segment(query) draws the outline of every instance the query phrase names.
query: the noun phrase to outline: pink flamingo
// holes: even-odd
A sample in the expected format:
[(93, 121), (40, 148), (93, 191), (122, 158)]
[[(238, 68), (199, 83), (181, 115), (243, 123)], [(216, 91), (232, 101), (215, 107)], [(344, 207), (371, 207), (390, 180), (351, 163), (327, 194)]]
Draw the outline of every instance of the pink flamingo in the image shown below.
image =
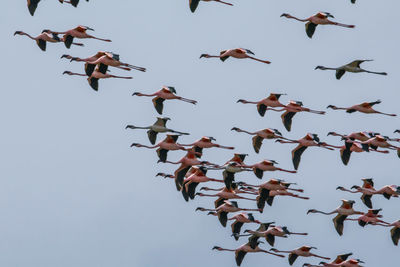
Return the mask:
[(344, 222), (348, 216), (353, 215), (362, 215), (365, 213), (358, 211), (356, 211), (352, 208), (356, 201), (350, 200), (346, 200), (342, 199), (342, 205), (331, 212), (325, 212), (314, 209), (307, 210), (307, 214), (312, 213), (318, 213), (326, 215), (338, 214), (337, 215), (333, 220), (334, 225), (337, 232), (341, 237), (343, 234)]
[[(14, 33), (14, 37), (16, 35), (26, 36), (31, 39), (36, 41), (37, 44), (42, 51), (46, 51), (47, 42), (52, 43), (58, 43), (63, 41), (58, 37), (58, 35), (53, 33), (49, 30), (43, 30), (41, 34), (35, 37), (33, 37), (27, 33), (26, 33), (22, 31), (17, 31)], [(83, 44), (79, 43), (71, 43), (74, 45), (80, 46), (84, 46)]]
[(303, 107), (303, 103), (300, 101), (290, 101), (288, 105), (286, 105), (283, 109), (278, 111), (285, 111), (281, 116), (282, 121), (287, 131), (291, 131), (292, 122), (292, 118), (299, 112), (307, 112), (322, 115), (326, 114), (325, 113), (324, 111), (318, 111), (312, 110), (308, 108)]
[(317, 146), (323, 148), (330, 150), (333, 150), (332, 145), (329, 145), (323, 142), (320, 142), (320, 140), (317, 134), (313, 134), (309, 133), (307, 135), (302, 138), (298, 140), (293, 140), (287, 141), (278, 139), (276, 142), (283, 143), (287, 143), (289, 144), (296, 143), (299, 145), (294, 149), (292, 151), (292, 160), (295, 170), (297, 170), (299, 166), (301, 158), (301, 156), (305, 150), (309, 147)]
[(232, 236), (234, 236), (235, 240), (238, 240), (241, 229), (244, 224), (254, 223), (259, 224), (261, 224), (261, 222), (255, 219), (252, 213), (241, 212), (228, 219), (228, 221), (231, 220), (235, 220), (231, 225), (232, 232)]
[(316, 28), (319, 25), (332, 25), (344, 27), (349, 28), (353, 28), (356, 26), (354, 25), (349, 25), (331, 21), (329, 18), (334, 18), (334, 16), (327, 12), (318, 12), (318, 13), (308, 18), (304, 19), (300, 19), (286, 13), (282, 14), (281, 17), (285, 17), (290, 19), (294, 19), (303, 22), (307, 22), (306, 25), (306, 33), (309, 38), (312, 38)]
[(268, 97), (263, 99), (259, 101), (250, 101), (242, 99), (238, 99), (237, 103), (250, 104), (256, 104), (257, 106), (257, 110), (260, 116), (264, 117), (265, 114), (267, 110), (272, 110), (277, 111), (272, 107), (286, 107), (280, 101), (279, 103), (279, 99), (282, 95), (286, 95), (287, 94), (283, 94), (271, 93)]
[[(101, 72), (99, 69), (95, 69), (93, 72), (87, 79), (89, 83), (89, 84), (93, 90), (98, 91), (99, 85), (98, 83), (99, 79), (115, 78), (124, 79), (132, 79), (132, 77), (120, 76), (113, 75), (106, 73)], [(87, 77), (87, 75), (85, 74), (76, 73), (69, 71), (64, 71), (63, 75), (64, 74), (66, 74), (72, 76), (80, 76)]]
[(347, 113), (353, 113), (357, 111), (362, 113), (369, 114), (380, 114), (390, 116), (398, 116), (395, 114), (390, 114), (377, 111), (374, 109), (373, 108), (374, 105), (382, 103), (380, 102), (382, 101), (378, 100), (374, 102), (365, 102), (360, 104), (345, 108), (337, 107), (333, 105), (330, 105), (326, 108), (330, 108), (334, 110), (346, 110)]
[(88, 30), (93, 31), (94, 31), (92, 28), (85, 26), (80, 25), (75, 28), (64, 32), (54, 32), (53, 30), (53, 33), (58, 34), (64, 34), (63, 39), (64, 45), (65, 43), (66, 48), (70, 48), (74, 38), (83, 39), (94, 39), (107, 42), (111, 42), (112, 41), (108, 39), (104, 39), (93, 36), (87, 33)]
[(384, 217), (381, 215), (379, 215), (379, 212), (383, 209), (374, 209), (376, 210), (371, 209), (367, 211), (369, 212), (363, 214), (363, 215), (356, 219), (354, 219), (348, 218), (344, 220), (354, 221), (358, 221), (358, 224), (362, 227), (366, 227), (364, 226), (368, 224), (372, 225), (383, 224), (388, 225), (390, 224), (378, 218)]
[(212, 137), (209, 137), (205, 136), (191, 144), (186, 144), (182, 146), (192, 146), (197, 153), (198, 151), (198, 157), (201, 157), (202, 155), (203, 149), (208, 148), (212, 148), (214, 147), (224, 149), (232, 150), (235, 148), (233, 147), (227, 146), (223, 146), (212, 142), (217, 140), (216, 139)]
[(268, 64), (272, 63), (270, 61), (258, 59), (250, 55), (255, 55), (251, 50), (240, 48), (238, 48), (234, 49), (230, 49), (221, 51), (219, 56), (214, 56), (207, 54), (203, 54), (199, 57), (202, 58), (218, 58), (223, 62), (230, 57), (231, 57), (239, 59), (244, 59), (248, 58), (257, 61)]
[(133, 96), (139, 96), (154, 97), (152, 100), (154, 106), (156, 110), (159, 114), (162, 114), (164, 105), (163, 104), (165, 100), (174, 100), (174, 99), (193, 104), (197, 104), (197, 101), (181, 97), (182, 96), (177, 96), (176, 93), (175, 87), (167, 86), (163, 86), (162, 89), (161, 89), (156, 92), (152, 94), (145, 94), (138, 92), (133, 93)]
[(273, 248), (269, 250), (279, 253), (289, 253), (289, 258), (288, 256), (289, 263), (290, 265), (294, 265), (293, 264), (299, 256), (302, 257), (315, 257), (323, 259), (330, 260), (330, 258), (328, 257), (319, 256), (319, 255), (312, 253), (311, 252), (312, 249), (317, 249), (316, 247), (306, 246), (302, 246), (302, 247), (289, 251), (283, 251)]
[(275, 164), (279, 164), (276, 161), (272, 160), (264, 160), (262, 161), (252, 165), (247, 165), (243, 164), (242, 167), (247, 168), (251, 168), (256, 176), (256, 177), (260, 179), (262, 178), (265, 171), (280, 171), (290, 173), (295, 173), (298, 171), (293, 171), (280, 168), (276, 167)]
[(187, 151), (188, 149), (177, 143), (177, 141), (180, 135), (172, 135), (168, 134), (165, 139), (154, 146), (148, 146), (136, 143), (132, 143), (131, 147), (142, 147), (150, 149), (158, 148), (156, 151), (160, 161), (164, 163), (167, 159), (167, 155), (168, 151), (172, 151), (181, 150)]
[(251, 132), (235, 127), (234, 126), (231, 130), (233, 131), (247, 133), (245, 134), (254, 135), (254, 136), (252, 140), (253, 147), (256, 153), (259, 153), (259, 151), (262, 145), (263, 140), (266, 139), (282, 139), (289, 140), (285, 138), (284, 138), (281, 133), (277, 129), (273, 129), (269, 128), (261, 130), (255, 132)]
[(236, 249), (227, 249), (216, 246), (213, 247), (213, 250), (224, 251), (228, 251), (235, 252), (235, 258), (237, 266), (240, 266), (244, 258), (247, 253), (257, 253), (262, 252), (260, 253), (265, 253), (280, 257), (284, 257), (283, 255), (272, 253), (268, 251), (261, 249), (258, 245), (264, 242), (258, 241), (256, 242), (249, 242), (243, 245)]

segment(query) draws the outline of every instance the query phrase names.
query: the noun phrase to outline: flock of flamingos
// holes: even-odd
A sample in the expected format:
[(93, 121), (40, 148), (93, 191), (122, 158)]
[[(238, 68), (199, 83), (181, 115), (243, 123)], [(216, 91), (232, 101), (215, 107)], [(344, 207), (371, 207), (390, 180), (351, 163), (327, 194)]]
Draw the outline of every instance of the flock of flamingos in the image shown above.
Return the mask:
[[(306, 263), (302, 266), (354, 267), (361, 266), (362, 260), (351, 257), (352, 253), (340, 255), (331, 261), (330, 257), (313, 254), (314, 247), (306, 245), (287, 251), (274, 248), (276, 237), (287, 238), (293, 235), (307, 235), (307, 233), (293, 232), (286, 227), (278, 225), (274, 222), (260, 222), (255, 213), (262, 213), (267, 203), (271, 207), (276, 196), (284, 196), (300, 199), (310, 199), (302, 195), (303, 189), (293, 188), (294, 184), (278, 179), (271, 179), (258, 185), (235, 180), (235, 174), (242, 172), (252, 173), (261, 180), (265, 172), (277, 171), (291, 173), (296, 173), (299, 167), (302, 155), (308, 147), (316, 147), (331, 150), (338, 150), (343, 164), (348, 165), (352, 153), (364, 153), (370, 152), (386, 154), (393, 150), (400, 157), (399, 136), (392, 137), (369, 131), (344, 134), (329, 131), (328, 135), (339, 137), (343, 145), (333, 145), (323, 142), (317, 134), (309, 133), (297, 140), (287, 139), (279, 130), (268, 128), (253, 132), (235, 127), (230, 130), (252, 136), (252, 144), (255, 152), (259, 153), (265, 140), (273, 140), (282, 144), (292, 144), (296, 145), (291, 154), (294, 170), (283, 169), (276, 166), (277, 162), (273, 160), (265, 160), (252, 164), (244, 163), (247, 154), (236, 154), (222, 165), (202, 160), (203, 150), (208, 148), (235, 149), (231, 147), (216, 144), (214, 137), (203, 137), (190, 144), (178, 144), (179, 136), (189, 134), (168, 128), (167, 123), (170, 118), (159, 116), (153, 125), (142, 127), (128, 124), (127, 129), (146, 129), (150, 145), (132, 143), (131, 147), (155, 149), (159, 158), (159, 162), (179, 165), (174, 174), (157, 173), (157, 176), (173, 179), (178, 190), (186, 201), (192, 200), (196, 197), (216, 197), (213, 208), (198, 207), (196, 210), (218, 218), (220, 223), (224, 228), (231, 221), (232, 237), (237, 240), (248, 236), (246, 243), (233, 250), (216, 246), (212, 250), (234, 252), (237, 265), (240, 266), (247, 253), (263, 253), (278, 257), (286, 257), (282, 254), (288, 254), (288, 262), (292, 266), (298, 257), (315, 257), (324, 260), (316, 265)], [(388, 199), (400, 197), (400, 186), (388, 185), (376, 189), (372, 178), (364, 178), (361, 185), (354, 185), (348, 189), (340, 185), (337, 190), (361, 195), (361, 199), (368, 211), (357, 211), (352, 208), (356, 201), (348, 200), (341, 200), (341, 205), (329, 213), (313, 209), (308, 210), (307, 214), (315, 214), (334, 215), (333, 225), (340, 236), (344, 234), (344, 223), (356, 222), (362, 227), (368, 225), (390, 227), (390, 236), (395, 246), (400, 240), (400, 220), (392, 223), (382, 221), (381, 209), (373, 209), (372, 196), (382, 196)], [(118, 54), (101, 51), (90, 57), (82, 58), (64, 54), (61, 58), (84, 63), (84, 73), (74, 73), (66, 70), (64, 74), (86, 77), (91, 88), (98, 91), (100, 79), (111, 78), (132, 79), (128, 77), (108, 74), (108, 68), (113, 67), (128, 71), (135, 70), (146, 72), (145, 68), (121, 62)], [(264, 116), (267, 111), (281, 112), (282, 123), (287, 131), (291, 131), (293, 118), (300, 111), (324, 116), (325, 111), (317, 111), (304, 106), (301, 101), (290, 101), (284, 105), (280, 101), (283, 94), (272, 93), (267, 97), (258, 101), (239, 99), (238, 103), (255, 105), (260, 116)], [(47, 43), (63, 43), (68, 50), (72, 45), (84, 46), (74, 40), (91, 38), (107, 42), (112, 40), (99, 38), (89, 34), (93, 29), (86, 26), (77, 26), (76, 28), (60, 32), (47, 29), (35, 37), (21, 31), (16, 31), (14, 35), (24, 35), (35, 41), (41, 50), (45, 51)], [(134, 92), (133, 96), (144, 97), (151, 97), (156, 112), (162, 116), (165, 100), (178, 100), (195, 105), (197, 101), (178, 96), (175, 87), (164, 87), (153, 93)], [(319, 12), (306, 19), (300, 19), (286, 13), (280, 16), (305, 23), (306, 36), (312, 38), (318, 25), (330, 25), (348, 28), (356, 27), (332, 21), (333, 15), (326, 12)], [(225, 62), (228, 58), (252, 60), (267, 64), (272, 62), (256, 58), (252, 50), (240, 48), (223, 50), (218, 55), (201, 54), (200, 58), (208, 59), (215, 58)], [(361, 63), (372, 60), (355, 60), (340, 67), (330, 67), (318, 66), (314, 69), (335, 71), (337, 79), (341, 79), (345, 72), (384, 75), (388, 73), (365, 70), (361, 67)], [(333, 110), (344, 110), (348, 113), (357, 112), (390, 116), (397, 115), (382, 112), (373, 108), (382, 102), (377, 100), (346, 107), (326, 106)], [(167, 160), (168, 151), (185, 151), (186, 155), (176, 162)], [(29, 12), (33, 17), (40, 0), (27, 0)], [(195, 12), (200, 2), (211, 2), (212, 0), (189, 0), (190, 11)], [(198, 184), (214, 181), (222, 186), (216, 188), (202, 187), (197, 191)], [(236, 200), (253, 200), (254, 208), (242, 208)], [(210, 170), (222, 171), (221, 179), (209, 178), (206, 173)], [(266, 250), (260, 246), (263, 237), (272, 248)], [(78, 7), (79, 0), (59, 1)], [(245, 225), (258, 225), (254, 230), (242, 229)], [(165, 138), (157, 143), (158, 134), (167, 133)], [(225, 5), (233, 5), (227, 2), (213, 0)], [(400, 134), (400, 130), (395, 130), (393, 134)]]

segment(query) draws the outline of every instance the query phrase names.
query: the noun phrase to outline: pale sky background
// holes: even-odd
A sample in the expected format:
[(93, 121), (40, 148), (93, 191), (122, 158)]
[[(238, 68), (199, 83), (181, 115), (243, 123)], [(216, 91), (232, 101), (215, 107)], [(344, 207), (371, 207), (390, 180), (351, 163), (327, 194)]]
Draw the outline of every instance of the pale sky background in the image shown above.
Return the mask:
[[(124, 130), (127, 123), (145, 126), (153, 124), (157, 116), (150, 99), (130, 96), (135, 91), (152, 93), (164, 85), (175, 86), (178, 94), (199, 101), (197, 106), (181, 102), (167, 102), (163, 114), (173, 119), (168, 124), (171, 128), (191, 132), (190, 136), (181, 138), (180, 143), (189, 143), (204, 135), (216, 137), (219, 144), (236, 146), (236, 152), (249, 153), (246, 163), (254, 163), (264, 159), (276, 159), (282, 168), (293, 169), (290, 152), (295, 146), (265, 141), (259, 156), (254, 153), (249, 136), (229, 131), (234, 126), (253, 131), (270, 127), (277, 128), (287, 137), (297, 139), (309, 132), (318, 133), (323, 141), (337, 145), (341, 144), (340, 139), (326, 136), (329, 131), (348, 133), (363, 130), (373, 130), (388, 135), (400, 127), (399, 118), (330, 111), (324, 116), (304, 113), (295, 116), (290, 134), (284, 129), (278, 113), (269, 113), (262, 119), (252, 105), (235, 104), (237, 99), (260, 100), (272, 91), (287, 93), (281, 100), (285, 103), (292, 99), (303, 101), (307, 107), (323, 111), (328, 104), (348, 106), (366, 101), (383, 100), (376, 108), (381, 111), (400, 114), (399, 102), (399, 60), (398, 1), (388, 0), (383, 2), (359, 0), (355, 6), (348, 0), (271, 1), (263, 0), (244, 1), (232, 0), (235, 6), (231, 7), (215, 3), (201, 3), (195, 14), (190, 13), (187, 0), (155, 1), (100, 0), (80, 3), (77, 9), (53, 0), (42, 1), (34, 17), (29, 16), (25, 0), (6, 0), (0, 20), (2, 43), (0, 106), (1, 133), (0, 144), (0, 265), (11, 267), (42, 267), (223, 266), (235, 266), (234, 253), (210, 251), (214, 245), (235, 249), (247, 240), (236, 242), (230, 235), (230, 227), (222, 228), (216, 218), (193, 211), (198, 206), (212, 207), (214, 199), (198, 199), (186, 204), (172, 181), (153, 177), (159, 171), (172, 173), (177, 166), (156, 164), (157, 157), (154, 151), (129, 147), (132, 142), (148, 144), (146, 132)], [(318, 254), (333, 257), (340, 253), (353, 252), (355, 257), (366, 261), (365, 266), (395, 266), (398, 261), (399, 248), (393, 245), (387, 228), (369, 226), (364, 229), (353, 223), (346, 223), (343, 238), (336, 234), (330, 216), (306, 215), (306, 209), (315, 208), (330, 211), (338, 206), (342, 198), (357, 200), (356, 209), (367, 210), (357, 195), (334, 190), (339, 185), (349, 187), (360, 182), (361, 177), (374, 177), (377, 188), (390, 184), (399, 184), (400, 161), (395, 154), (383, 155), (375, 153), (353, 154), (349, 166), (345, 167), (341, 162), (338, 151), (311, 148), (304, 153), (298, 174), (266, 173), (264, 180), (274, 177), (297, 183), (311, 199), (307, 201), (280, 197), (256, 219), (264, 221), (275, 221), (293, 231), (309, 232), (310, 236), (276, 240), (276, 248), (288, 251), (305, 244), (319, 247)], [(113, 74), (134, 76), (133, 80), (101, 80), (99, 92), (93, 91), (83, 77), (62, 76), (64, 69), (83, 73), (83, 64), (59, 59), (62, 54), (85, 57), (102, 50), (120, 53), (122, 61), (149, 68), (147, 73), (112, 70)], [(13, 36), (14, 31), (22, 30), (36, 36), (46, 27), (61, 32), (80, 24), (95, 28), (95, 36), (113, 39), (112, 43), (84, 39), (85, 46), (67, 50), (63, 44), (49, 44), (46, 52), (42, 52), (33, 41), (25, 37)], [(300, 17), (307, 17), (319, 11), (331, 12), (339, 22), (357, 25), (355, 29), (319, 26), (312, 40), (307, 37), (302, 23), (279, 17), (284, 12)], [(333, 72), (313, 70), (318, 65), (336, 67), (357, 59), (376, 59), (363, 65), (366, 69), (389, 72), (388, 76), (360, 74), (347, 74), (338, 82)], [(237, 47), (250, 48), (258, 57), (272, 61), (271, 65), (245, 60), (198, 60), (201, 53), (215, 54), (224, 49)], [(399, 199), (387, 200), (379, 196), (373, 198), (374, 207), (383, 209), (384, 219), (390, 222), (400, 219)], [(287, 260), (263, 254), (249, 254), (241, 266), (288, 266)], [(203, 159), (222, 164), (232, 156), (232, 151), (212, 149), (205, 151)], [(237, 180), (261, 183), (254, 175), (240, 174)], [(294, 266), (301, 266), (304, 262), (317, 263), (319, 259), (299, 259)], [(171, 160), (179, 160), (185, 153), (173, 152), (168, 155)], [(255, 207), (252, 201), (240, 201), (240, 207)], [(222, 178), (221, 172), (209, 171), (209, 177)]]

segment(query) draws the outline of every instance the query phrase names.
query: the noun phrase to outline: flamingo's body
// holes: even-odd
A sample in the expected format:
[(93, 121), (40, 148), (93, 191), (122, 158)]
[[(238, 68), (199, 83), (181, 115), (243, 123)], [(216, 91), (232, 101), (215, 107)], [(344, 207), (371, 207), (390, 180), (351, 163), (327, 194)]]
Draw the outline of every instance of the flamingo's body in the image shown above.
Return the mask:
[[(63, 41), (58, 37), (58, 35), (54, 33), (53, 33), (49, 30), (43, 30), (41, 34), (35, 37), (32, 36), (22, 31), (17, 31), (14, 33), (14, 37), (16, 35), (24, 35), (33, 40), (36, 41), (37, 44), (42, 51), (46, 51), (47, 42), (52, 43), (58, 43)], [(78, 46), (83, 46), (83, 44), (79, 43), (71, 43)]]
[(255, 135), (252, 139), (252, 141), (253, 147), (256, 153), (259, 153), (262, 143), (264, 139), (285, 139), (280, 132), (276, 129), (271, 129), (269, 128), (261, 130), (254, 132), (250, 132), (240, 129), (236, 127), (232, 127), (234, 128), (230, 129), (234, 131), (246, 133), (250, 135)]
[(93, 36), (87, 33), (88, 30), (93, 31), (94, 31), (92, 28), (85, 26), (80, 25), (75, 28), (64, 32), (54, 32), (52, 33), (60, 34), (64, 34), (63, 39), (62, 39), (66, 47), (66, 48), (70, 48), (72, 43), (73, 43), (74, 38), (83, 39), (94, 39), (103, 41), (107, 42), (111, 42), (112, 41), (108, 39), (104, 39)]
[(289, 264), (292, 265), (293, 265), (296, 260), (299, 256), (302, 257), (315, 257), (329, 260), (330, 258), (317, 255), (311, 252), (312, 249), (317, 249), (314, 247), (307, 246), (303, 246), (294, 250), (288, 251), (283, 251), (273, 248), (270, 250), (279, 253), (289, 253), (289, 258), (288, 256)]

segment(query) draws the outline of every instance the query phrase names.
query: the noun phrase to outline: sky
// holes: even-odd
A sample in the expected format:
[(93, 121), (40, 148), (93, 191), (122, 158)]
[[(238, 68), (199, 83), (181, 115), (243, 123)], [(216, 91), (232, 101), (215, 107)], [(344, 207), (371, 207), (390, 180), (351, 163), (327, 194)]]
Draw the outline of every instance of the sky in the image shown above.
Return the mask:
[[(384, 112), (400, 114), (398, 83), (399, 39), (397, 21), (400, 2), (393, 0), (381, 2), (360, 0), (354, 5), (348, 0), (271, 1), (263, 0), (244, 1), (232, 0), (233, 7), (212, 3), (201, 2), (195, 14), (190, 13), (188, 1), (84, 1), (76, 8), (51, 0), (42, 0), (33, 18), (29, 15), (25, 1), (8, 1), (4, 4), (1, 19), (2, 51), (0, 105), (1, 136), (0, 141), (0, 265), (12, 267), (155, 266), (235, 266), (234, 253), (210, 251), (214, 245), (230, 248), (239, 247), (246, 239), (236, 242), (230, 235), (230, 227), (222, 228), (216, 218), (194, 211), (197, 206), (212, 207), (214, 199), (199, 199), (186, 203), (172, 181), (154, 177), (157, 172), (173, 173), (177, 166), (159, 163), (155, 151), (129, 147), (132, 142), (148, 144), (146, 131), (124, 130), (127, 124), (146, 126), (153, 124), (158, 116), (149, 98), (130, 96), (136, 91), (151, 93), (166, 85), (175, 87), (179, 95), (199, 101), (196, 106), (182, 102), (166, 102), (163, 115), (171, 118), (167, 126), (192, 134), (179, 139), (180, 143), (190, 143), (204, 136), (214, 136), (219, 144), (235, 146), (235, 152), (250, 154), (245, 162), (249, 164), (266, 159), (275, 159), (281, 168), (292, 169), (291, 152), (294, 146), (265, 141), (259, 155), (253, 151), (250, 136), (230, 131), (233, 126), (252, 131), (268, 128), (277, 128), (288, 138), (299, 139), (309, 132), (317, 133), (323, 141), (340, 146), (340, 139), (325, 135), (330, 131), (345, 133), (368, 130), (390, 135), (400, 127), (399, 118), (328, 110), (325, 116), (306, 113), (295, 115), (291, 132), (285, 131), (278, 113), (270, 112), (263, 118), (258, 115), (254, 106), (237, 104), (237, 99), (260, 100), (272, 92), (285, 93), (281, 101), (299, 100), (312, 109), (325, 110), (326, 105), (349, 106), (367, 101), (383, 100), (376, 108)], [(387, 228), (367, 226), (364, 230), (355, 223), (346, 223), (343, 237), (338, 237), (329, 216), (305, 214), (308, 209), (313, 208), (330, 211), (339, 206), (342, 198), (356, 200), (355, 209), (367, 211), (357, 195), (334, 190), (339, 185), (350, 187), (364, 177), (373, 177), (377, 188), (390, 184), (399, 184), (400, 159), (393, 153), (386, 155), (371, 153), (353, 154), (348, 167), (342, 164), (338, 152), (313, 147), (304, 152), (298, 174), (266, 173), (263, 179), (278, 178), (297, 183), (311, 200), (300, 200), (280, 197), (255, 218), (265, 222), (273, 221), (297, 232), (308, 232), (310, 236), (276, 240), (276, 249), (289, 250), (305, 245), (318, 246), (318, 254), (331, 257), (349, 252), (366, 262), (365, 266), (395, 266), (399, 249), (393, 245)], [(92, 91), (84, 77), (62, 76), (64, 70), (83, 73), (83, 64), (59, 58), (63, 53), (85, 58), (103, 50), (120, 54), (122, 61), (148, 68), (147, 73), (112, 70), (112, 74), (134, 76), (132, 80), (101, 80), (99, 92)], [(83, 39), (84, 47), (74, 47), (68, 51), (62, 44), (49, 44), (46, 52), (42, 52), (31, 39), (12, 35), (18, 29), (37, 36), (44, 28), (63, 32), (80, 24), (95, 28), (95, 36), (112, 39), (112, 43)], [(312, 40), (307, 37), (302, 23), (279, 17), (283, 12), (304, 18), (319, 11), (331, 12), (339, 22), (356, 25), (355, 29), (319, 25)], [(333, 72), (313, 70), (318, 64), (336, 68), (355, 59), (375, 59), (363, 65), (368, 70), (388, 72), (388, 76), (361, 74), (347, 74), (338, 82)], [(216, 59), (198, 59), (201, 53), (215, 54), (222, 50), (237, 47), (249, 48), (260, 58), (273, 62), (269, 65), (249, 60), (230, 59), (223, 63)], [(373, 198), (374, 207), (383, 209), (384, 220), (391, 222), (400, 219), (398, 199), (387, 200), (379, 196)], [(268, 255), (248, 254), (241, 266), (288, 266), (287, 260)], [(214, 149), (204, 151), (203, 159), (221, 164), (232, 157), (233, 151)], [(262, 183), (253, 174), (238, 174), (236, 179), (252, 183)], [(175, 161), (184, 156), (183, 152), (169, 152), (169, 159)], [(318, 259), (298, 259), (294, 266), (301, 266), (304, 262), (319, 263)], [(240, 207), (254, 208), (254, 202), (240, 200)], [(221, 171), (209, 171), (209, 177), (222, 178)], [(243, 229), (255, 229), (254, 225), (247, 225)]]

